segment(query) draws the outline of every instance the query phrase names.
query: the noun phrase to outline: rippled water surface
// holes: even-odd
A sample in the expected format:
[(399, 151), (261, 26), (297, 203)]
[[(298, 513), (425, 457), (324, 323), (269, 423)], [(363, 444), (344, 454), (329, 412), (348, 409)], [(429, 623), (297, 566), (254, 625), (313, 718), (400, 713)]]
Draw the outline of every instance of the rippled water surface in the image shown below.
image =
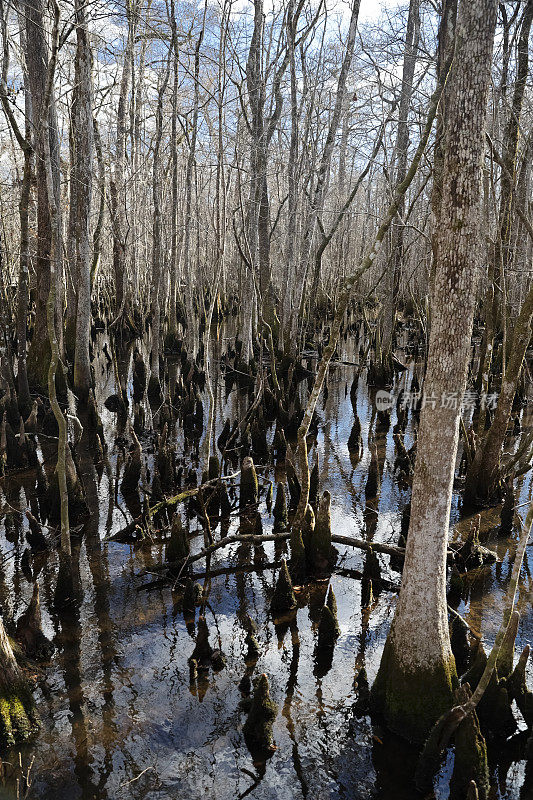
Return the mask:
[[(372, 723), (357, 707), (356, 676), (363, 665), (373, 680), (394, 609), (396, 592), (383, 590), (368, 608), (362, 609), (360, 573), (365, 571), (365, 553), (339, 546), (339, 560), (331, 581), (337, 600), (341, 632), (329, 671), (316, 665), (317, 613), (328, 585), (317, 583), (300, 593), (297, 615), (288, 627), (276, 629), (267, 608), (277, 573), (260, 565), (280, 558), (285, 546), (268, 542), (261, 549), (240, 544), (215, 553), (210, 568), (241, 567), (210, 579), (206, 614), (211, 643), (225, 651), (227, 666), (190, 686), (188, 659), (194, 648), (194, 629), (185, 623), (178, 596), (168, 586), (142, 587), (160, 577), (157, 568), (165, 557), (162, 543), (132, 547), (107, 540), (132, 517), (119, 492), (117, 509), (109, 496), (109, 470), (97, 465), (82, 445), (80, 456), (91, 516), (75, 540), (84, 598), (80, 607), (58, 618), (50, 614), (57, 564), (55, 554), (44, 561), (39, 576), (45, 631), (59, 646), (50, 664), (44, 667), (36, 694), (43, 722), (40, 736), (22, 751), (25, 763), (34, 757), (32, 796), (50, 800), (190, 799), (200, 800), (333, 798), (407, 800), (414, 796), (411, 779), (416, 753)], [(349, 393), (359, 349), (347, 344), (340, 363), (331, 369), (326, 400), (319, 403), (321, 423), (316, 444), (321, 463), (321, 488), (332, 493), (332, 525), (334, 533), (396, 543), (408, 491), (393, 474), (394, 448), (392, 429), (376, 436), (383, 481), (378, 501), (365, 507), (365, 485), (376, 418), (362, 370), (357, 400), (365, 447), (362, 461), (352, 466), (346, 443), (354, 420)], [(262, 653), (253, 673), (267, 672), (278, 713), (273, 730), (277, 749), (266, 764), (254, 764), (243, 738), (240, 681), (246, 671), (243, 614), (256, 621)], [(459, 608), (490, 648), (498, 627), (517, 537), (516, 532), (511, 539), (493, 541), (502, 562), (477, 574), (468, 601)], [(31, 584), (23, 577), (20, 561), (24, 545), (5, 541), (0, 523), (4, 561), (0, 581), (0, 603), (16, 617), (31, 596)], [(532, 798), (533, 788), (522, 788), (525, 764), (501, 746), (490, 750), (493, 779), (504, 799)], [(522, 613), (517, 649), (532, 641), (532, 550), (529, 546), (522, 574), (519, 607)], [(222, 381), (216, 393), (216, 430), (247, 408), (247, 397), (234, 388), (227, 395)], [(6, 481), (3, 491), (10, 506), (24, 508), (33, 481), (23, 476)], [(116, 471), (117, 416), (103, 410), (111, 470)], [(449, 753), (436, 784), (437, 798), (446, 799), (454, 756)], [(105, 368), (99, 379), (98, 395), (101, 401), (115, 390), (114, 372)], [(401, 576), (390, 567), (388, 556), (379, 556), (383, 577), (397, 585)], [(267, 465), (262, 481), (283, 479), (283, 465)], [(482, 526), (490, 531), (499, 522), (499, 509), (485, 513)], [(260, 506), (264, 533), (271, 532), (272, 522), (263, 497)], [(521, 478), (520, 502), (525, 504), (532, 490), (529, 481)], [(183, 451), (183, 432), (174, 429), (180, 455)], [(459, 537), (469, 525), (468, 519), (450, 535)], [(193, 550), (203, 546), (202, 534), (192, 540)], [(193, 564), (196, 575), (206, 569), (203, 560)], [(456, 498), (453, 510), (453, 523), (460, 517)], [(196, 519), (189, 522), (191, 533), (199, 526)], [(147, 449), (152, 437), (145, 435), (142, 445)]]

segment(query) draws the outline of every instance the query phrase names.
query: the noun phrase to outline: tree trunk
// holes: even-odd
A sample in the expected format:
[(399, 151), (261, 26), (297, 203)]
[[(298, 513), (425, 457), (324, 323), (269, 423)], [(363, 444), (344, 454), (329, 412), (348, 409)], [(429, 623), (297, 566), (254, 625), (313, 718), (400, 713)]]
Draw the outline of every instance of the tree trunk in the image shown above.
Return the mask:
[(118, 316), (123, 313), (126, 300), (125, 296), (126, 276), (125, 272), (126, 260), (126, 202), (125, 179), (126, 144), (126, 108), (133, 61), (134, 33), (134, 24), (128, 2), (126, 9), (128, 24), (128, 34), (122, 72), (117, 110), (117, 125), (115, 155), (114, 174), (110, 184), (112, 233), (113, 239), (113, 269), (115, 284), (115, 309)]
[[(48, 367), (50, 358), (50, 347), (47, 330), (47, 303), (50, 286), (50, 267), (52, 232), (52, 223), (48, 198), (45, 164), (45, 146), (42, 129), (36, 131), (34, 146), (36, 155), (37, 215), (37, 235), (35, 309), (35, 323), (33, 335), (27, 358), (28, 378), (29, 384), (46, 392)], [(25, 10), (26, 28), (26, 60), (28, 71), (34, 123), (37, 126), (40, 119), (48, 64), (48, 58), (42, 0), (26, 0)], [(54, 101), (51, 97), (49, 112), (48, 130), (55, 199), (58, 209), (57, 225), (61, 224), (59, 206), (59, 145)], [(58, 270), (58, 281), (61, 277), (61, 270)]]
[(411, 516), (401, 590), (395, 615), (372, 692), (375, 708), (383, 714), (390, 727), (411, 740), (422, 741), (434, 723), (453, 702), (453, 688), (456, 681), (455, 665), (449, 642), (446, 594), (446, 555), (452, 492), (459, 432), (460, 402), (448, 403), (442, 400), (451, 394), (462, 399), (466, 386), (480, 254), (481, 182), (487, 104), (497, 7), (496, 0), (461, 0), (457, 24), (455, 60), (450, 77), (448, 117), (446, 124), (445, 157), (435, 276), (431, 307), (432, 318), (427, 370), (424, 388), (425, 403), (421, 413), (411, 507)]
[[(29, 221), (34, 153), (32, 145), (32, 105), (28, 74), (24, 60), (23, 67), (25, 94), (25, 130), (23, 135), (20, 129), (10, 103), (7, 88), (7, 79), (9, 68), (8, 15), (4, 13), (3, 0), (0, 0), (0, 16), (3, 56), (0, 80), (0, 101), (12, 130), (24, 156), (24, 165), (19, 202), (20, 244), (19, 270), (17, 288), (16, 322), (17, 342), (17, 396), (19, 409), (25, 416), (30, 413), (31, 402), (27, 372), (27, 325), (30, 253)], [(26, 53), (26, 35), (23, 15), (19, 12), (20, 40), (21, 51)]]
[(91, 256), (90, 225), (92, 190), (94, 138), (93, 116), (92, 55), (89, 41), (85, 5), (87, 0), (76, 0), (75, 12), (77, 41), (75, 67), (75, 102), (72, 113), (75, 160), (72, 178), (77, 182), (75, 234), (74, 238), (77, 281), (77, 301), (75, 333), (74, 388), (80, 401), (86, 404), (92, 383), (90, 365), (89, 347), (91, 314)]
[[(420, 34), (420, 0), (410, 0), (406, 34), (399, 109), (399, 116), (396, 143), (396, 167), (395, 182), (399, 184), (404, 178), (406, 173), (409, 142), (409, 127), (408, 122)], [(405, 197), (391, 231), (391, 240), (392, 268), (388, 277), (388, 302), (383, 323), (382, 351), (385, 359), (384, 366), (390, 358), (392, 347), (396, 309), (400, 288), (401, 274), (404, 257), (404, 229)], [(389, 374), (384, 377), (389, 378), (393, 375)]]
[[(523, 198), (515, 196), (516, 174), (516, 161), (519, 139), (521, 115), (529, 63), (528, 43), (533, 19), (533, 0), (528, 0), (521, 23), (518, 50), (517, 74), (501, 160), (501, 188), (499, 218), (499, 228), (489, 275), (489, 296), (486, 302), (486, 326), (481, 368), (481, 390), (486, 396), (493, 350), (493, 338), (496, 332), (500, 306), (499, 289), (511, 260), (511, 239), (513, 211)], [(487, 433), (484, 432), (485, 408), (480, 415), (479, 433), (482, 437), (467, 473), (464, 498), (465, 506), (475, 508), (499, 500), (502, 477), (500, 459), (515, 394), (525, 355), (531, 336), (531, 321), (533, 314), (533, 288), (527, 295), (509, 339), (509, 347), (503, 347), (502, 364), (502, 383), (494, 418)], [(527, 215), (527, 208), (521, 211)]]
[(185, 184), (185, 228), (183, 246), (183, 270), (186, 280), (187, 342), (187, 349), (192, 359), (196, 358), (199, 344), (199, 329), (198, 320), (194, 306), (194, 280), (191, 267), (190, 250), (190, 243), (192, 222), (191, 217), (193, 182), (193, 175), (196, 158), (196, 148), (198, 129), (200, 81), (200, 54), (205, 28), (205, 10), (201, 29), (195, 48), (194, 73), (194, 95), (189, 152), (187, 160)]
[(515, 395), (526, 352), (531, 340), (531, 322), (533, 318), (533, 287), (531, 287), (520, 312), (512, 333), (510, 345), (510, 355), (505, 371), (493, 420), (488, 431), (478, 446), (474, 457), (467, 471), (464, 496), (464, 503), (466, 508), (476, 508), (501, 500), (500, 488), (502, 481), (506, 476), (502, 474), (501, 463), (501, 456), (513, 405)]
[(170, 55), (169, 55), (166, 71), (158, 95), (158, 100), (156, 114), (156, 128), (154, 145), (152, 191), (154, 207), (153, 233), (152, 270), (153, 279), (151, 303), (152, 311), (151, 373), (149, 388), (149, 393), (153, 396), (161, 396), (159, 367), (161, 312), (160, 304), (163, 267), (162, 226), (162, 193), (160, 169), (160, 149), (163, 130), (163, 101), (169, 78), (170, 70)]

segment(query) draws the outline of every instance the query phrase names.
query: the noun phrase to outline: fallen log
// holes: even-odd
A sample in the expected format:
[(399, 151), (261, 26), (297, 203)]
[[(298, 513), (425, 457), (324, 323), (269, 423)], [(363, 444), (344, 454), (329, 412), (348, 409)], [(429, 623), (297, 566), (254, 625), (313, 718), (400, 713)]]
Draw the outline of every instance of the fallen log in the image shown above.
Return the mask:
[[(155, 572), (170, 570), (177, 570), (181, 573), (189, 565), (208, 556), (221, 549), (232, 544), (243, 543), (255, 546), (268, 542), (284, 541), (290, 539), (290, 533), (285, 532), (274, 534), (235, 534), (226, 536), (184, 560), (155, 566), (150, 571)], [(344, 536), (332, 535), (332, 542), (350, 546), (370, 552), (377, 552), (404, 558), (405, 548), (374, 542), (367, 542), (363, 540)]]

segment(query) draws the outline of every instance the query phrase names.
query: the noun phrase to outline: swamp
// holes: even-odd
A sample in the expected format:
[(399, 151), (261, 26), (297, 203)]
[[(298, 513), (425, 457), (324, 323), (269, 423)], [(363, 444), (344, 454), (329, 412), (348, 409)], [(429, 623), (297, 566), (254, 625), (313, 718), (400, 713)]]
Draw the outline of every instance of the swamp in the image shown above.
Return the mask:
[(0, 0), (0, 797), (9, 800), (242, 800), (449, 800), (531, 800), (533, 796), (533, 376), (533, 100), (529, 50), (533, 0), (348, 0), (204, 0)]

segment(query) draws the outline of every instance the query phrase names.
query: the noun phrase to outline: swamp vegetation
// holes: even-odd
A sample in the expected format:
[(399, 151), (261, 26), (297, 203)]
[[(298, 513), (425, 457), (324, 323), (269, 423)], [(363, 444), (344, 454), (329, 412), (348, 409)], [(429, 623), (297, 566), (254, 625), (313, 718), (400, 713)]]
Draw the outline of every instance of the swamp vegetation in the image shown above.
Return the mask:
[(0, 779), (2, 796), (17, 798), (326, 798), (524, 800), (533, 797), (532, 541), (533, 509), (533, 338), (532, 110), (530, 52), (533, 0), (411, 0), (407, 5), (297, 0), (202, 3), (150, 0), (0, 0)]

